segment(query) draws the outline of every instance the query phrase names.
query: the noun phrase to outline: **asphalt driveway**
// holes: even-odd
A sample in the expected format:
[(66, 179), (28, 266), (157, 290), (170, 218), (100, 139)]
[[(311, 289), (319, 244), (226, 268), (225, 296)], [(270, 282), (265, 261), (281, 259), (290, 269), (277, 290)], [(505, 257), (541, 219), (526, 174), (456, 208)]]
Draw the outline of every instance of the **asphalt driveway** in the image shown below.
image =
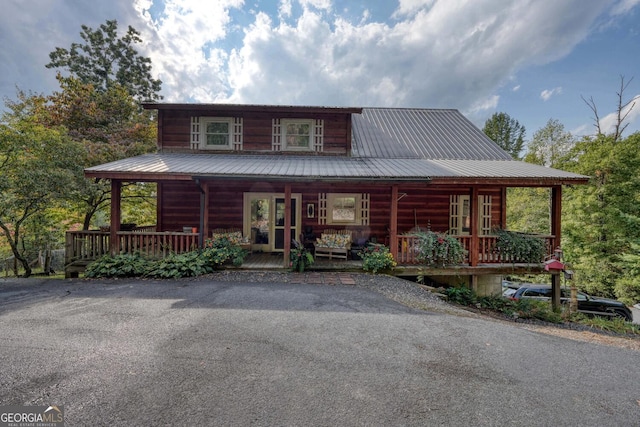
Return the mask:
[(569, 340), (533, 332), (511, 324), (474, 317), (412, 309), (366, 289), (342, 285), (231, 283), (206, 280), (157, 282), (125, 280), (113, 281), (66, 281), (3, 283), (0, 279), (0, 404), (64, 405), (67, 426), (234, 425), (420, 426), (431, 425), (479, 426), (640, 425), (640, 353), (631, 350)]

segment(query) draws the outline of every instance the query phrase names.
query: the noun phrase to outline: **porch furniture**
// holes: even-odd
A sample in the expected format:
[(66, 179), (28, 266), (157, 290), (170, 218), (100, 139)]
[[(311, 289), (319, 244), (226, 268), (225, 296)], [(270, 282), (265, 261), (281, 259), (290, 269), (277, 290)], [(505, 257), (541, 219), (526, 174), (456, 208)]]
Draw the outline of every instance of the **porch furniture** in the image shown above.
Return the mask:
[(249, 238), (242, 235), (242, 231), (236, 228), (217, 228), (212, 231), (212, 240), (220, 239), (221, 238), (225, 238), (229, 240), (231, 244), (239, 246), (243, 249), (249, 251), (251, 254), (251, 243)]
[(300, 237), (300, 241), (303, 246), (309, 250), (313, 251), (315, 246), (314, 245), (316, 241), (316, 236), (314, 232), (313, 233), (313, 228), (309, 226), (306, 226), (303, 232)]
[(346, 260), (350, 251), (352, 238), (351, 231), (347, 230), (338, 230), (328, 229), (323, 232), (320, 238), (316, 239), (315, 248), (315, 257), (326, 257), (330, 259), (336, 258)]

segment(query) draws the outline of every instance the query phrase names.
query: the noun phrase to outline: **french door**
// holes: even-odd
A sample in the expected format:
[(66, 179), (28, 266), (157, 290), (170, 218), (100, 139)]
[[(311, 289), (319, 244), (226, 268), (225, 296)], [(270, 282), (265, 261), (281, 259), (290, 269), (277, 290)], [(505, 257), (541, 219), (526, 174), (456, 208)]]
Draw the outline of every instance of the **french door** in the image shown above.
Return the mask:
[[(280, 252), (284, 251), (285, 235), (285, 199), (284, 194), (276, 193), (244, 193), (244, 234), (249, 236), (253, 251), (262, 252)], [(289, 239), (296, 239), (300, 232), (300, 222), (301, 218), (300, 205), (301, 194), (291, 194), (291, 227)]]

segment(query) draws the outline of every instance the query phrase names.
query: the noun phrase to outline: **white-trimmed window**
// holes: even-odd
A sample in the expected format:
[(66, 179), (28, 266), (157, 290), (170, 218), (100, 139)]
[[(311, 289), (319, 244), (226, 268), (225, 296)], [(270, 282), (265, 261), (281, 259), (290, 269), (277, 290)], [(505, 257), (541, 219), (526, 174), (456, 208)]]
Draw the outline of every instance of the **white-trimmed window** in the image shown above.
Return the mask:
[(360, 194), (352, 194), (330, 193), (327, 196), (327, 224), (359, 224), (361, 214), (360, 209)]
[(353, 225), (369, 225), (370, 198), (370, 194), (366, 193), (359, 194), (345, 193), (320, 193), (318, 200), (318, 224)]
[(281, 119), (281, 133), (282, 149), (288, 151), (312, 151), (314, 148), (314, 125), (313, 120), (299, 119)]
[[(450, 233), (457, 235), (469, 235), (471, 227), (470, 221), (471, 217), (470, 195), (450, 195)], [(478, 229), (479, 235), (488, 235), (491, 231), (491, 195), (478, 195)]]
[(207, 118), (203, 117), (201, 120), (201, 129), (202, 135), (200, 149), (219, 149), (228, 150), (232, 149), (233, 118)]

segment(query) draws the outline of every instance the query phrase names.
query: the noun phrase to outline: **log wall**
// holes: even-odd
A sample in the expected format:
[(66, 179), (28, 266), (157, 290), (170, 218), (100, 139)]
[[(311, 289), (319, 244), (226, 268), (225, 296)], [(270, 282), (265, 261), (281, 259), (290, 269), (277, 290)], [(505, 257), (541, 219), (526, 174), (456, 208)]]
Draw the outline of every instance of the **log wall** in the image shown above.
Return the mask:
[[(223, 117), (243, 117), (243, 151), (272, 152), (272, 120), (276, 118), (281, 119), (293, 118), (300, 119), (324, 119), (324, 130), (323, 153), (327, 154), (344, 155), (349, 151), (351, 132), (349, 114), (301, 114), (270, 113), (266, 112), (260, 113), (253, 112), (249, 114), (239, 111), (217, 115)], [(180, 111), (164, 110), (162, 126), (159, 138), (160, 150), (212, 153), (212, 150), (191, 150), (190, 146), (191, 132), (191, 117), (215, 117), (216, 115), (202, 111)]]
[[(347, 226), (342, 228), (352, 229), (367, 238), (376, 237), (379, 242), (388, 244), (389, 222), (391, 215), (391, 184), (377, 185), (362, 183), (352, 184), (346, 183), (292, 183), (291, 192), (301, 194), (302, 228), (310, 225), (317, 236), (325, 229), (337, 227), (333, 224), (322, 225), (318, 223), (318, 193), (368, 193), (370, 197), (370, 218), (368, 226)], [(437, 187), (426, 184), (420, 187), (399, 185), (398, 218), (397, 230), (399, 234), (411, 231), (417, 226), (443, 232), (449, 229), (449, 194), (470, 194), (470, 189), (463, 187)], [(219, 228), (243, 228), (243, 192), (275, 193), (284, 193), (284, 182), (270, 182), (256, 183), (228, 180), (213, 180), (202, 183), (208, 190), (208, 229)], [(195, 182), (165, 182), (159, 188), (159, 231), (181, 231), (184, 226), (199, 226), (200, 198), (200, 191)], [(492, 195), (492, 225), (497, 228), (500, 224), (501, 190), (497, 189), (479, 189), (481, 195), (488, 194)], [(307, 218), (306, 209), (309, 202), (316, 206), (316, 214), (314, 218)]]

